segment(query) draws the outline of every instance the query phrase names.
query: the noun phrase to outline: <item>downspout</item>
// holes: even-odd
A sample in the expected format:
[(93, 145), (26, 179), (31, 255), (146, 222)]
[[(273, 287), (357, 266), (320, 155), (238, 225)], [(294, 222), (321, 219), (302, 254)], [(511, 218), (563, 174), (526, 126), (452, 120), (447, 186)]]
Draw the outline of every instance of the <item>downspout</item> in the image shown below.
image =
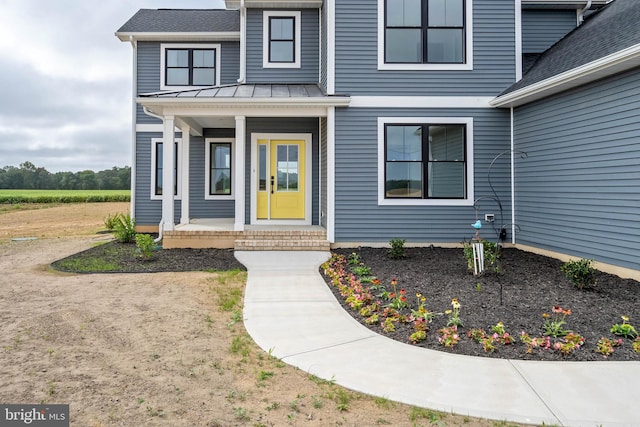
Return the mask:
[(586, 5), (583, 9), (578, 12), (578, 16), (577, 18), (578, 22), (578, 26), (582, 24), (584, 21), (584, 15), (586, 11), (590, 9), (592, 2), (592, 0), (587, 0), (587, 4)]
[[(162, 240), (163, 236), (163, 232), (164, 220), (162, 217), (159, 226), (158, 233), (158, 237), (153, 242), (158, 243)], [(163, 117), (156, 114), (152, 112), (145, 106), (143, 106), (143, 112), (147, 115), (158, 119), (164, 121)]]
[(246, 80), (246, 9), (244, 0), (240, 0), (240, 64), (239, 77), (237, 81), (240, 84), (244, 84)]
[(514, 115), (514, 108), (512, 105), (510, 108), (510, 127), (511, 131), (510, 140), (511, 156), (510, 160), (511, 178), (511, 228), (512, 245), (516, 245), (516, 239), (515, 235), (516, 231), (515, 206), (515, 148)]

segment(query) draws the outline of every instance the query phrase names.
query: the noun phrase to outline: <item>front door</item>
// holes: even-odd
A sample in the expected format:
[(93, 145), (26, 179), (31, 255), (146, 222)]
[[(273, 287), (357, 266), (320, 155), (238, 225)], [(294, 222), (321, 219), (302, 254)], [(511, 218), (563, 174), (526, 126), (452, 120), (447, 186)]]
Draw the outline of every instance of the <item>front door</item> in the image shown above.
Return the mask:
[(257, 167), (257, 220), (305, 220), (306, 186), (306, 140), (270, 139), (258, 139), (256, 148), (258, 156)]

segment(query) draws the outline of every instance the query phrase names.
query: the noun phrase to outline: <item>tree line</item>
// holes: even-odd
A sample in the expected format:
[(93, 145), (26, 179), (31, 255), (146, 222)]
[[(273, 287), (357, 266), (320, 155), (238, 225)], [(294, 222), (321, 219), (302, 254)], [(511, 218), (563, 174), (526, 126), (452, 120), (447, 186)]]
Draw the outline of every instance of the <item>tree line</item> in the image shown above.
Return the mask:
[(32, 163), (27, 161), (18, 166), (6, 166), (0, 169), (0, 189), (45, 189), (66, 190), (126, 190), (131, 188), (131, 168), (127, 166), (121, 168), (117, 167), (97, 172), (90, 170), (75, 172), (61, 172), (51, 173), (42, 167), (37, 167)]

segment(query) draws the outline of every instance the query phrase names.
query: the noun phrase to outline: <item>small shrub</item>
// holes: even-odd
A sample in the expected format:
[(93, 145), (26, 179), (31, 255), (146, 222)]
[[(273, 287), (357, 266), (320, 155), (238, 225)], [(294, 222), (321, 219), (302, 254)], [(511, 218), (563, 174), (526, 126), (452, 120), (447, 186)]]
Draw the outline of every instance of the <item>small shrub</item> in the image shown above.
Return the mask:
[(145, 259), (149, 259), (153, 257), (153, 253), (155, 244), (154, 239), (148, 234), (136, 234), (135, 241), (138, 253)]
[(120, 214), (115, 222), (114, 229), (114, 234), (119, 241), (125, 243), (130, 243), (134, 241), (136, 236), (135, 227), (135, 219), (128, 214)]
[(595, 285), (597, 281), (596, 278), (596, 271), (592, 264), (593, 261), (588, 259), (582, 259), (575, 261), (568, 261), (561, 266), (561, 270), (570, 281), (580, 289), (584, 289), (586, 287), (591, 287)]
[(109, 231), (113, 231), (115, 229), (118, 219), (121, 214), (117, 213), (115, 214), (109, 214), (103, 219), (105, 228)]
[[(500, 271), (499, 261), (500, 257), (500, 248), (498, 244), (482, 239), (479, 243), (482, 243), (484, 247), (484, 268), (495, 273), (499, 273)], [(474, 266), (473, 241), (465, 241), (462, 242), (463, 246), (463, 254), (467, 262), (467, 266), (469, 270), (474, 271)]]
[(393, 259), (401, 259), (406, 257), (405, 249), (404, 245), (406, 241), (403, 239), (392, 239), (390, 242), (391, 249), (389, 251), (389, 256)]

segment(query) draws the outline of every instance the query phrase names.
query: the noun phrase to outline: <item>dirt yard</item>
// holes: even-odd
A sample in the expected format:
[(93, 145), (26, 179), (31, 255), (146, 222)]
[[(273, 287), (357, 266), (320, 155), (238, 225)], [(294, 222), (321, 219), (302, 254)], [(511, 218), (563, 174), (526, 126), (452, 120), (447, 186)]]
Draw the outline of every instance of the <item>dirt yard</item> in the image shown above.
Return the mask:
[[(434, 412), (361, 395), (310, 376), (273, 358), (255, 346), (246, 333), (236, 312), (221, 311), (222, 302), (234, 288), (242, 292), (244, 281), (211, 273), (175, 273), (76, 275), (54, 272), (49, 267), (50, 262), (85, 249), (111, 236), (93, 234), (102, 229), (103, 216), (128, 209), (126, 204), (89, 204), (64, 206), (27, 211), (11, 210), (0, 214), (0, 319), (2, 326), (0, 341), (0, 403), (70, 403), (72, 426), (296, 426), (455, 425), (476, 426), (513, 425)], [(39, 237), (35, 240), (11, 241), (10, 237)]]

